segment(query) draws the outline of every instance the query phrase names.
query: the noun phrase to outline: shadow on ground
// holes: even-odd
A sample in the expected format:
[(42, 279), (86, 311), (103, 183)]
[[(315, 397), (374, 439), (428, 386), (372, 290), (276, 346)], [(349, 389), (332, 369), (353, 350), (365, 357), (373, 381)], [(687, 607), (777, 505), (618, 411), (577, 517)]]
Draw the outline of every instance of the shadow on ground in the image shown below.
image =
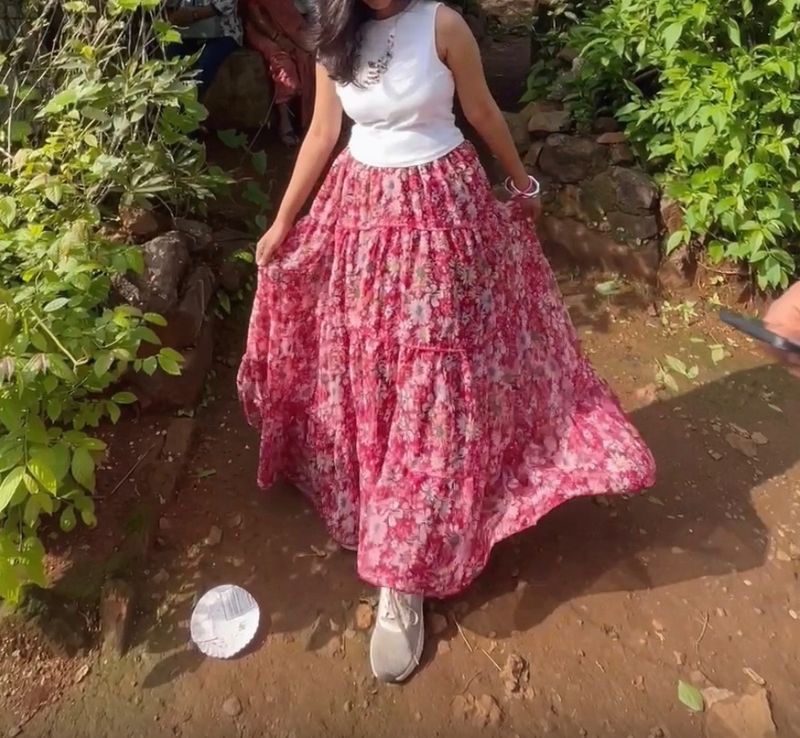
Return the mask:
[[(782, 474), (796, 462), (800, 453), (790, 430), (775, 429), (800, 408), (788, 409), (790, 387), (780, 370), (759, 368), (735, 373), (676, 398), (655, 402), (631, 415), (653, 450), (659, 466), (659, 482), (651, 493), (627, 499), (573, 501), (550, 514), (538, 526), (498, 545), (486, 572), (462, 597), (433, 606), (456, 615), (474, 633), (499, 638), (534, 627), (561, 605), (586, 594), (648, 590), (700, 578), (746, 571), (763, 565), (769, 536), (752, 503), (753, 490), (760, 482)], [(196, 594), (229, 580), (248, 586), (263, 609), (262, 637), (280, 635), (310, 651), (324, 648), (333, 634), (351, 626), (354, 604), (373, 593), (356, 576), (354, 555), (330, 548), (323, 526), (301, 495), (283, 485), (265, 494), (255, 490), (256, 438), (243, 424), (233, 396), (215, 402), (201, 422), (208, 431), (196, 455), (197, 465), (223, 464), (212, 478), (187, 482), (173, 511), (153, 568), (163, 566), (170, 578), (159, 588), (142, 580), (140, 587), (154, 596), (140, 621), (135, 638), (155, 659), (144, 687), (156, 687), (198, 667), (203, 659), (188, 646), (188, 614)], [(725, 445), (724, 435), (731, 423), (749, 429), (762, 422), (774, 429), (769, 446), (762, 447), (756, 464)], [(761, 398), (767, 386), (778, 396), (785, 392), (786, 415), (779, 415)], [(232, 369), (218, 376), (218, 387), (233, 387)], [(515, 592), (514, 607), (492, 607), (491, 604)], [(223, 534), (217, 545), (203, 543), (216, 526)], [(716, 462), (709, 452), (725, 454)]]

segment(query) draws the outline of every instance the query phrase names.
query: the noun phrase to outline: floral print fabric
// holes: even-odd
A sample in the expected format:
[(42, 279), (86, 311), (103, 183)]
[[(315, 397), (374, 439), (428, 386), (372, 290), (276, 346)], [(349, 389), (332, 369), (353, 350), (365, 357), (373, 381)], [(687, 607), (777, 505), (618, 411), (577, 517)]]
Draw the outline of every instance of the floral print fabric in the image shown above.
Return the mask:
[(358, 573), (370, 583), (441, 598), (461, 591), (483, 570), (495, 542), (530, 527), (555, 506), (578, 496), (633, 492), (653, 485), (655, 471), (652, 455), (607, 388), (583, 356), (553, 276), (532, 228), (513, 206), (497, 203), (472, 146), (466, 143), (446, 157), (426, 166), (379, 170), (356, 163), (346, 152), (337, 159), (308, 216), (299, 222), (270, 266), (260, 271), (246, 352), (238, 375), (239, 393), (249, 420), (262, 433), (258, 484), (267, 488), (282, 474), (312, 499), (335, 541), (358, 552)]

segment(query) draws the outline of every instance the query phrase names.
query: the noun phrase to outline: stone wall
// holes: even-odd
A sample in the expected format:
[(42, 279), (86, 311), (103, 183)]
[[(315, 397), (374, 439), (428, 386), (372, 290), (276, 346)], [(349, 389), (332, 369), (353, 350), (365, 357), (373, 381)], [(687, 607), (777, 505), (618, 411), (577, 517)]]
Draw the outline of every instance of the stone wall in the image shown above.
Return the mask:
[(529, 105), (519, 114), (506, 114), (518, 147), (524, 155), (526, 167), (542, 181), (544, 213), (539, 230), (545, 248), (566, 252), (576, 263), (605, 269), (652, 282), (656, 281), (660, 261), (663, 229), (659, 216), (660, 194), (654, 182), (636, 163), (634, 155), (614, 118), (598, 118), (590, 132), (577, 133), (569, 113), (559, 101), (540, 101)]
[[(122, 213), (123, 237), (126, 242), (139, 242), (145, 268), (143, 274), (135, 278), (115, 278), (115, 301), (128, 303), (146, 312), (157, 312), (166, 319), (167, 325), (155, 329), (163, 345), (177, 350), (184, 358), (181, 375), (175, 376), (159, 370), (150, 376), (143, 372), (130, 374), (128, 378), (144, 409), (185, 409), (195, 407), (201, 399), (207, 375), (213, 363), (214, 339), (213, 299), (219, 287), (232, 296), (240, 293), (252, 269), (236, 255), (240, 252), (253, 250), (253, 239), (245, 233), (231, 230), (214, 231), (205, 223), (179, 218), (174, 219), (149, 211), (136, 209)], [(157, 353), (159, 347), (143, 344), (140, 358)]]

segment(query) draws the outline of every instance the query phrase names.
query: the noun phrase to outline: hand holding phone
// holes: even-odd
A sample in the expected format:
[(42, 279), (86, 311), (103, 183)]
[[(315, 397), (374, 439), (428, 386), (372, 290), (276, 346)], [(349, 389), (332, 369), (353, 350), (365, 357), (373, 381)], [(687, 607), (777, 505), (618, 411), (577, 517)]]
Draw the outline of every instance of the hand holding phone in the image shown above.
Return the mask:
[(720, 317), (726, 323), (765, 344), (770, 353), (786, 365), (787, 370), (800, 379), (800, 282), (797, 282), (770, 306), (763, 321), (753, 320), (724, 311)]
[(727, 310), (722, 310), (719, 317), (723, 322), (754, 339), (766, 344), (771, 349), (784, 352), (793, 353), (800, 356), (800, 344), (792, 341), (766, 327), (765, 322), (755, 318), (748, 317), (733, 313)]

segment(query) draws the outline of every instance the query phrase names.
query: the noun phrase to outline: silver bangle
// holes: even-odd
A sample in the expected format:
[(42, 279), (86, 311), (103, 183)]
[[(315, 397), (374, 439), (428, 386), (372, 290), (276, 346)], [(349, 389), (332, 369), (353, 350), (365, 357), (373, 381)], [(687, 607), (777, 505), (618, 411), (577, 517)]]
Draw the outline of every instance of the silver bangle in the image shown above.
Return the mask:
[(525, 199), (533, 199), (539, 196), (541, 189), (539, 181), (534, 177), (529, 174), (529, 186), (526, 191), (522, 191), (517, 188), (510, 177), (507, 178), (504, 183), (504, 187), (508, 193), (514, 197)]

